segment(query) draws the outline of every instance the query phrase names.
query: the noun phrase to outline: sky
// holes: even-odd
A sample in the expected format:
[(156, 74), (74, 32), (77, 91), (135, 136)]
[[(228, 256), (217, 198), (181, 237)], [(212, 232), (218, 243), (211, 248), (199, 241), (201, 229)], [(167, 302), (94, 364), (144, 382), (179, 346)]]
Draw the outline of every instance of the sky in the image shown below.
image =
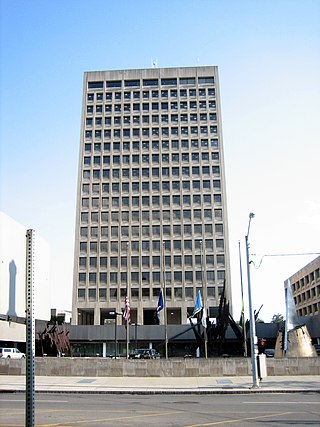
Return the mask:
[(253, 308), (258, 310), (262, 306), (259, 317), (268, 322), (275, 313), (285, 314), (284, 281), (320, 254), (320, 119), (320, 0), (270, 0), (152, 0), (96, 0), (86, 1), (0, 0), (1, 7), (0, 128), (0, 210), (27, 227), (35, 229), (51, 246), (52, 307), (71, 309), (76, 195), (79, 152), (83, 73), (87, 71), (118, 69), (151, 68), (154, 61), (160, 67), (215, 65), (219, 66), (219, 74), (228, 207), (229, 235), (233, 298), (233, 314), (236, 320), (240, 317), (241, 304), (239, 254), (239, 241), (242, 262), (245, 306), (248, 313), (245, 249), (244, 239), (247, 232), (250, 212), (256, 214), (250, 225), (251, 280)]

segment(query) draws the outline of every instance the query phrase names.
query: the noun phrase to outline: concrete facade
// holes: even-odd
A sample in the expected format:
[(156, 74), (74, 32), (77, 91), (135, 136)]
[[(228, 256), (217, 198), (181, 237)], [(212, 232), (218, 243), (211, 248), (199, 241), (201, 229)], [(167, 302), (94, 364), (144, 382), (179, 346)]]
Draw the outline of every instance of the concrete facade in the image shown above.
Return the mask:
[[(84, 78), (76, 224), (72, 322), (76, 325), (102, 325), (108, 321), (108, 311), (121, 312), (128, 287), (131, 309), (131, 322), (144, 325), (153, 324), (160, 291), (164, 289), (168, 324), (187, 324), (187, 312), (193, 309), (197, 293), (200, 289), (210, 316), (214, 318), (225, 279), (227, 296), (231, 305), (231, 292), (223, 145), (221, 125), (219, 84), (217, 67), (190, 67), (182, 68), (101, 71), (85, 73)], [(161, 324), (165, 320), (161, 311)], [(116, 320), (121, 325), (121, 315)]]
[[(319, 256), (289, 278), (291, 284), (296, 310), (298, 316), (313, 316), (320, 315), (320, 256)], [(287, 280), (285, 283), (285, 288), (287, 285)]]

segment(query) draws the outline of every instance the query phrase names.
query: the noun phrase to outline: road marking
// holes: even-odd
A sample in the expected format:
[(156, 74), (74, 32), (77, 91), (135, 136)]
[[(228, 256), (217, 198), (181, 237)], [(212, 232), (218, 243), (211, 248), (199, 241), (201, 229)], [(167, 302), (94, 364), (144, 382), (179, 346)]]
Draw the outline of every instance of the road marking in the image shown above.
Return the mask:
[[(295, 401), (280, 402), (278, 401), (270, 401), (268, 402), (257, 402), (256, 405), (263, 404), (272, 404), (270, 405), (279, 404), (294, 404), (296, 405), (297, 403), (301, 404), (301, 402)], [(303, 404), (319, 405), (319, 402), (303, 402)], [(252, 404), (252, 402), (247, 401), (249, 402), (244, 401), (243, 404)]]
[(140, 418), (152, 417), (156, 416), (173, 415), (179, 413), (181, 413), (181, 411), (170, 411), (166, 412), (161, 412), (153, 413), (142, 415), (127, 416), (119, 417), (108, 419), (105, 418), (85, 420), (68, 421), (69, 426), (62, 423), (41, 424), (41, 427), (73, 427), (78, 424), (88, 423), (89, 420), (91, 422), (89, 423), (96, 422), (102, 422), (106, 424), (110, 423), (114, 423), (116, 421), (126, 420), (130, 420)]
[[(67, 403), (70, 401), (66, 400), (41, 400), (36, 399), (36, 403)], [(3, 402), (25, 402), (25, 399), (4, 399), (0, 400), (1, 404)]]
[(254, 417), (249, 417), (238, 419), (234, 419), (219, 421), (208, 423), (196, 424), (185, 426), (186, 427), (201, 427), (217, 425), (227, 423), (235, 423), (242, 422), (248, 420), (255, 420), (276, 416), (281, 416), (285, 415), (292, 414), (292, 412), (284, 412), (282, 413), (276, 413), (265, 415), (258, 416)]

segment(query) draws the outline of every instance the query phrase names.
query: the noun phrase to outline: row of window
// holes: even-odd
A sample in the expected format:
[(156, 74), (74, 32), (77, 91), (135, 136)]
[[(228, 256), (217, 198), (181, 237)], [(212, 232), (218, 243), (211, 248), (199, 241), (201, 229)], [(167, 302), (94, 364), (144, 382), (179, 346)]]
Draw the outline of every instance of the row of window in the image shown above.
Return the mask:
[[(119, 257), (115, 256), (107, 257), (102, 255), (99, 259), (97, 256), (84, 257), (86, 256), (79, 256), (79, 269), (87, 269), (87, 267), (94, 269), (98, 268), (98, 263), (100, 269), (107, 269), (108, 267), (112, 269), (119, 267), (121, 261), (125, 263), (124, 267), (127, 267), (127, 258), (125, 257), (120, 261)], [(197, 265), (201, 265), (202, 261), (201, 255), (191, 255), (187, 254), (185, 255), (173, 255), (175, 256), (165, 255), (164, 260), (166, 267), (172, 268), (181, 267), (183, 262), (185, 267), (189, 267), (193, 268)], [(133, 268), (141, 266), (144, 267), (160, 267), (161, 260), (161, 256), (152, 256), (144, 255), (140, 257), (132, 255), (130, 258), (130, 264)], [(205, 266), (214, 266), (214, 255), (205, 255)], [(139, 242), (131, 242), (131, 252), (139, 252), (140, 248)]]
[(103, 135), (103, 137), (107, 139), (116, 138), (129, 138), (133, 137), (140, 138), (140, 134), (143, 138), (151, 137), (149, 136), (158, 137), (161, 135), (165, 137), (183, 135), (181, 136), (186, 136), (190, 134), (191, 136), (195, 136), (199, 134), (204, 135), (217, 134), (218, 130), (217, 126), (213, 125), (209, 126), (200, 126), (200, 128), (197, 126), (192, 126), (189, 128), (188, 126), (176, 127), (164, 127), (160, 129), (156, 128), (148, 129), (150, 128), (122, 129), (114, 129), (113, 132), (109, 129), (101, 130), (95, 130), (93, 135), (93, 130), (85, 130), (85, 139), (90, 141), (93, 137), (96, 139), (101, 139)]
[[(182, 162), (186, 163), (191, 161), (194, 163), (205, 162), (209, 162), (211, 157), (212, 162), (218, 162), (220, 158), (219, 152), (215, 151), (211, 152), (207, 151), (197, 152), (185, 152), (179, 153), (179, 151), (174, 151), (169, 154), (163, 153), (162, 155), (156, 152), (151, 154), (144, 153), (122, 154), (121, 158), (119, 154), (114, 154), (113, 158), (113, 163), (127, 165), (133, 164), (148, 163), (150, 162), (159, 164), (160, 160), (164, 163), (178, 163)], [(101, 153), (102, 148), (104, 148), (106, 152), (110, 152), (110, 143), (105, 143), (103, 147), (101, 143), (85, 143), (85, 155), (92, 154), (92, 147), (95, 154)], [(117, 144), (113, 151), (115, 152), (120, 151), (120, 143)], [(110, 155), (108, 159), (111, 159)], [(114, 141), (113, 145), (115, 145)], [(110, 161), (106, 163), (110, 163)]]
[(178, 85), (178, 81), (180, 85), (196, 85), (197, 83), (200, 85), (214, 85), (214, 76), (208, 76), (206, 77), (180, 77), (179, 79), (175, 77), (169, 78), (160, 78), (162, 79), (154, 78), (145, 78), (141, 80), (139, 79), (125, 79), (124, 81), (120, 80), (94, 81), (88, 81), (88, 89), (95, 89), (114, 88), (120, 88), (123, 86), (129, 88), (144, 86), (144, 87), (167, 86)]
[[(150, 207), (151, 200), (153, 206), (160, 206), (161, 201), (163, 209), (162, 215), (159, 210), (152, 210), (142, 211), (141, 216), (142, 220), (149, 220), (151, 214), (153, 220), (158, 220), (167, 218), (174, 214), (164, 208), (172, 207), (175, 216), (180, 214), (174, 208), (183, 206), (185, 208), (191, 205), (197, 209), (198, 206), (215, 204), (216, 206), (222, 204), (221, 194), (210, 195), (212, 194), (204, 194), (184, 195), (181, 201), (181, 196), (172, 194), (171, 199), (169, 195), (157, 196), (142, 196), (141, 205)], [(153, 192), (158, 191), (158, 186), (150, 186), (148, 182), (141, 183), (142, 191), (149, 191), (149, 187), (153, 188)], [(129, 197), (123, 196), (121, 200), (121, 204), (123, 208), (130, 206)], [(100, 190), (100, 184), (92, 184), (92, 190), (93, 194), (98, 194)], [(139, 192), (140, 183), (131, 183), (133, 192)], [(111, 215), (112, 221), (119, 221), (119, 214), (120, 213), (116, 212)], [(138, 207), (141, 203), (136, 198), (131, 201), (131, 206)], [(108, 220), (108, 213), (102, 212), (101, 217), (101, 221), (105, 221)], [(122, 220), (125, 221), (129, 211), (122, 211)], [(108, 191), (108, 187), (104, 186), (108, 184), (102, 184), (102, 191)], [(219, 210), (215, 210), (215, 216), (217, 219), (220, 215)], [(91, 221), (98, 214), (94, 211), (91, 215)], [(81, 218), (88, 218), (88, 213), (84, 212)], [(194, 212), (194, 216), (198, 216), (198, 214)], [(148, 184), (148, 186), (143, 186), (142, 184)], [(83, 192), (87, 191), (84, 187)], [(117, 214), (118, 218), (116, 219)]]
[[(168, 210), (161, 211), (153, 211), (151, 215), (147, 210), (144, 214), (139, 215), (139, 221), (148, 221), (152, 220), (153, 223), (162, 221), (166, 222), (180, 221), (183, 219), (191, 222), (191, 219), (196, 222), (212, 220), (213, 218), (213, 214), (212, 209), (194, 209), (192, 214), (190, 210), (177, 210), (173, 209), (172, 211)], [(101, 216), (101, 223), (119, 223), (119, 216), (105, 214)], [(214, 209), (214, 217), (215, 221), (222, 221), (222, 209)], [(89, 220), (89, 216), (88, 212), (81, 212), (81, 224), (88, 224)], [(137, 216), (132, 213), (140, 211), (127, 211), (127, 217), (130, 218), (133, 222), (137, 221)], [(98, 223), (98, 212), (91, 212), (91, 223)], [(196, 228), (198, 233), (202, 223), (193, 225), (198, 227)], [(100, 233), (107, 233), (107, 230), (102, 229)], [(90, 233), (93, 234), (94, 230)], [(123, 232), (122, 235), (126, 235)], [(122, 218), (124, 218), (123, 214)]]
[(313, 271), (312, 271), (297, 281), (293, 283), (292, 284), (292, 288), (293, 292), (297, 292), (307, 286), (314, 283), (314, 282), (319, 280), (320, 278), (320, 269), (318, 268)]
[(190, 123), (201, 121), (199, 122), (216, 121), (217, 119), (217, 113), (199, 113), (201, 114), (193, 113), (190, 114), (173, 114), (169, 115), (167, 114), (163, 114), (159, 117), (158, 115), (143, 115), (140, 120), (140, 116), (123, 116), (125, 117), (117, 116), (106, 116), (103, 121), (103, 117), (95, 117), (95, 120), (91, 117), (86, 117), (86, 126), (91, 127), (95, 124), (96, 128), (104, 125), (109, 126), (113, 125), (115, 126), (128, 125), (132, 124), (136, 125), (141, 123), (144, 124), (159, 124), (161, 119), (161, 123), (185, 123), (192, 122)]
[[(169, 241), (171, 240), (166, 240), (162, 246), (160, 240), (143, 240), (140, 242), (139, 240), (127, 241), (111, 241), (109, 242), (104, 240), (99, 242), (95, 241), (88, 242), (82, 241), (80, 243), (80, 253), (83, 255), (87, 253), (88, 246), (90, 249), (90, 255), (93, 254), (94, 259), (96, 257), (99, 246), (100, 253), (119, 254), (119, 248), (122, 255), (123, 253), (127, 254), (130, 248), (132, 252), (145, 253), (151, 250), (154, 252), (162, 252), (164, 249), (165, 257), (173, 250), (178, 261), (180, 255), (175, 253), (183, 251), (182, 244), (188, 250), (192, 250), (192, 245), (190, 241), (186, 240), (183, 241), (179, 240)], [(196, 251), (202, 251), (202, 239), (195, 239), (194, 246)], [(223, 239), (216, 239), (216, 247), (220, 249), (224, 249), (224, 243)], [(205, 244), (205, 249), (212, 250), (212, 240), (207, 239), (206, 235)], [(224, 255), (220, 253), (216, 254), (217, 259), (217, 263), (224, 263)], [(127, 255), (121, 258), (121, 265), (126, 266)], [(195, 259), (200, 260), (200, 253), (195, 254)], [(209, 259), (212, 255), (206, 255)], [(165, 249), (161, 248), (164, 244)], [(133, 236), (138, 238), (139, 236)]]
[(168, 90), (164, 89), (160, 91), (158, 90), (131, 91), (127, 91), (121, 92), (117, 91), (113, 92), (106, 92), (105, 94), (102, 92), (93, 93), (95, 92), (87, 93), (87, 101), (92, 102), (96, 101), (99, 102), (103, 101), (105, 96), (105, 100), (110, 101), (121, 101), (122, 99), (126, 101), (131, 99), (138, 100), (141, 98), (144, 99), (151, 99), (149, 98), (157, 99), (160, 97), (164, 99), (170, 97), (174, 99), (178, 97), (182, 98), (186, 98), (188, 95), (191, 99), (197, 96), (197, 93), (200, 98), (207, 97), (215, 97), (215, 88), (209, 87), (210, 88), (188, 89), (179, 89), (181, 90), (174, 89)]
[(320, 299), (320, 286), (319, 284), (316, 288), (315, 286), (301, 293), (294, 297), (295, 304), (298, 305), (303, 304), (315, 298)]
[[(113, 165), (120, 165), (158, 164), (161, 162), (162, 164), (183, 163), (203, 163), (209, 163), (210, 159), (216, 163), (219, 159), (219, 153), (215, 152), (210, 153), (208, 152), (203, 152), (201, 153), (196, 152), (192, 153), (186, 153), (156, 154), (131, 154), (123, 154), (121, 157), (119, 153), (112, 156), (106, 155), (101, 158), (101, 155), (93, 156), (84, 155), (84, 164), (89, 165), (91, 161), (95, 164), (100, 164), (102, 159), (104, 165), (105, 164), (111, 165), (111, 160)], [(215, 166), (215, 172), (219, 167), (220, 166)], [(85, 149), (89, 149), (92, 147), (87, 147), (87, 143)], [(176, 166), (175, 170), (180, 170)]]
[[(193, 178), (201, 176), (203, 180), (213, 175), (217, 178), (220, 174), (220, 166), (217, 165), (209, 166), (202, 165), (204, 166), (196, 166), (188, 167), (190, 166), (173, 167), (152, 168), (152, 176), (155, 177), (160, 176), (160, 170), (162, 179), (183, 179), (190, 178), (192, 175)], [(135, 167), (128, 168), (122, 167), (122, 169), (107, 169), (103, 170), (103, 176), (104, 180), (112, 178), (124, 178), (131, 179), (142, 177), (150, 177), (150, 168), (133, 168)], [(103, 166), (110, 165), (110, 156), (105, 156), (101, 159), (100, 155), (91, 157), (86, 156), (84, 159), (84, 166), (90, 167), (93, 162), (93, 166), (101, 166), (101, 160), (103, 160)], [(179, 181), (172, 181), (172, 188), (176, 190), (183, 188), (190, 187), (189, 185)], [(113, 156), (113, 166), (120, 166), (120, 156)], [(221, 187), (215, 179), (214, 184), (215, 189)], [(166, 181), (161, 184), (163, 189), (168, 186)], [(115, 190), (117, 185), (119, 186), (119, 183), (113, 183)], [(154, 164), (158, 164), (159, 159), (155, 159)], [(157, 185), (155, 182), (153, 190), (156, 190)], [(169, 160), (161, 162), (169, 164)], [(185, 156), (184, 158), (183, 162), (187, 163)], [(106, 184), (104, 192), (108, 190)], [(144, 162), (143, 157), (142, 160), (143, 164), (149, 162)], [(134, 164), (138, 164), (138, 158)]]
[[(113, 226), (109, 232), (108, 227), (101, 227), (100, 229), (97, 227), (80, 227), (80, 237), (83, 239), (87, 238), (90, 230), (90, 237), (96, 239), (117, 238), (121, 235), (122, 238), (129, 237), (125, 233), (123, 236), (119, 230), (119, 227)], [(140, 236), (144, 239), (151, 237), (160, 237), (162, 232), (162, 236), (167, 237), (174, 235), (174, 237), (182, 236), (181, 229), (175, 229), (174, 226), (166, 225), (162, 226), (156, 225), (151, 226), (147, 225), (141, 227), (141, 230), (136, 237)], [(201, 249), (202, 240), (192, 240), (186, 239), (182, 242), (179, 240), (174, 240), (173, 246), (175, 250), (181, 250), (182, 246), (184, 250), (192, 251), (193, 246), (195, 250)], [(205, 238), (205, 248), (210, 251), (214, 250), (214, 240)], [(220, 251), (224, 249), (224, 239), (215, 239), (215, 248)], [(105, 244), (107, 248), (107, 242), (100, 242)], [(189, 236), (185, 232), (184, 237)], [(136, 235), (131, 234), (132, 238)], [(100, 248), (102, 252), (102, 245)], [(190, 231), (190, 236), (192, 235)]]
[[(99, 274), (95, 272), (80, 272), (78, 277), (79, 279), (79, 286), (86, 286), (87, 278), (90, 286), (95, 286), (97, 283), (97, 279), (99, 276), (99, 283), (105, 285), (118, 285), (118, 278), (121, 284), (127, 284), (127, 272), (125, 271), (120, 273), (116, 272), (100, 272)], [(193, 283), (202, 283), (203, 279), (203, 270), (189, 271), (180, 271), (176, 270), (173, 272), (167, 270), (165, 274), (166, 278), (166, 285), (169, 287), (171, 283), (175, 286), (184, 282)], [(146, 272), (132, 271), (130, 275), (131, 279), (130, 284), (139, 284), (140, 282), (145, 285), (153, 284), (160, 284), (163, 280), (162, 273), (160, 269), (159, 271)], [(215, 284), (215, 270), (206, 270), (206, 284)], [(217, 282), (221, 283), (225, 278), (225, 270), (219, 270), (216, 272)]]
[(101, 104), (93, 105), (87, 105), (86, 109), (86, 113), (90, 115), (94, 113), (98, 114), (102, 114), (104, 109), (104, 113), (119, 113), (124, 112), (126, 113), (133, 112), (133, 113), (141, 111), (145, 112), (154, 111), (152, 112), (161, 111), (176, 111), (179, 109), (183, 111), (189, 110), (194, 111), (199, 109), (201, 110), (205, 110), (209, 109), (214, 110), (216, 109), (216, 100), (200, 100), (198, 101), (181, 101), (178, 103), (177, 101), (165, 102), (145, 102), (141, 103), (108, 104)]
[(320, 303), (318, 302), (316, 302), (312, 304), (305, 307), (299, 308), (297, 311), (298, 316), (307, 316), (316, 315), (320, 314)]
[(208, 153), (209, 148), (216, 150), (219, 148), (219, 144), (218, 139), (214, 138), (209, 140), (205, 138), (200, 140), (196, 139), (181, 139), (165, 140), (161, 141), (157, 140), (151, 141), (122, 141), (104, 142), (102, 147), (101, 142), (95, 142), (93, 145), (90, 141), (85, 143), (85, 151), (91, 151), (92, 146), (95, 151), (102, 151), (115, 153), (120, 151), (125, 152), (132, 150), (133, 152), (138, 151), (147, 152), (151, 149), (154, 154), (159, 151), (165, 152), (171, 150), (175, 155), (180, 149), (183, 153), (186, 150), (194, 150)]
[[(173, 225), (170, 237), (174, 236), (174, 240), (164, 240), (165, 251), (182, 251), (182, 241), (176, 238), (182, 236), (186, 237), (194, 235), (195, 237), (205, 235), (206, 242), (205, 243), (205, 248), (211, 248), (212, 244), (208, 238), (213, 235), (213, 224), (197, 224), (191, 225), (185, 224), (184, 226), (178, 225)], [(85, 252), (89, 249), (91, 254), (99, 252), (103, 253), (119, 253), (119, 248), (121, 253), (125, 252), (127, 253), (130, 243), (126, 240), (120, 242), (117, 240), (107, 241), (101, 236), (101, 242), (93, 241), (87, 242), (81, 240), (79, 249), (81, 253)], [(145, 239), (145, 234), (148, 230), (144, 230), (138, 226), (131, 226), (130, 230), (133, 241), (131, 244), (131, 250), (141, 250), (144, 252), (152, 250), (157, 251), (161, 251), (160, 240), (152, 238), (152, 241)], [(215, 224), (215, 236), (223, 236), (223, 224)], [(129, 228), (126, 226), (122, 226), (120, 232), (121, 237), (129, 237)], [(185, 239), (183, 244), (188, 250), (192, 250), (192, 241)], [(201, 250), (201, 239), (195, 239), (194, 246), (196, 250)], [(152, 226), (155, 227), (152, 229), (154, 236), (160, 236), (160, 226)], [(118, 237), (117, 226), (110, 230), (110, 237)], [(223, 239), (217, 239), (216, 244), (220, 249), (223, 248)], [(164, 231), (169, 234), (169, 229), (165, 227)], [(108, 235), (104, 238), (108, 238), (109, 234), (107, 230), (104, 232)], [(140, 238), (144, 239), (140, 242), (136, 239)]]
[[(153, 206), (160, 206), (160, 196), (155, 195), (153, 196), (146, 196), (132, 195), (130, 201), (128, 196), (123, 195), (121, 198), (114, 195), (120, 192), (120, 187), (123, 194), (128, 194), (130, 191), (130, 182), (123, 182), (117, 186), (117, 183), (113, 183), (113, 192), (111, 198), (107, 197), (95, 197), (95, 195), (98, 195), (98, 191), (93, 193), (93, 197), (82, 197), (81, 201), (81, 205), (84, 209), (104, 207), (109, 209), (109, 206), (116, 207), (120, 207), (120, 201), (122, 206), (133, 207), (148, 206), (152, 203)], [(169, 181), (163, 181), (161, 184), (162, 191), (169, 194), (171, 188), (173, 192), (179, 191), (182, 186), (183, 190), (191, 191), (190, 181), (172, 181), (171, 185)], [(212, 180), (213, 190), (221, 191), (221, 185), (220, 180)], [(200, 181), (192, 181), (192, 189), (196, 192), (201, 190), (201, 186)], [(201, 182), (203, 190), (210, 191), (210, 180)], [(102, 196), (105, 192), (106, 196), (110, 188), (107, 184), (102, 184)], [(215, 203), (220, 203), (220, 194), (213, 195)], [(158, 185), (152, 182), (151, 186), (153, 192), (158, 191)], [(182, 197), (186, 200), (186, 204), (189, 204), (188, 200), (191, 195), (186, 194)], [(131, 183), (132, 188), (137, 192), (139, 187)], [(141, 176), (150, 176), (144, 174)], [(118, 175), (113, 177), (119, 177)], [(173, 194), (174, 197), (177, 194)], [(195, 197), (198, 194), (194, 194)]]
[[(182, 299), (193, 300), (198, 291), (195, 292), (193, 287), (187, 287), (183, 289), (179, 287), (175, 287), (173, 291), (170, 288), (166, 289), (166, 299), (171, 300), (173, 295), (173, 299)], [(98, 288), (98, 295), (99, 301), (105, 301), (110, 300), (114, 301), (119, 298), (123, 299), (126, 295), (126, 289), (122, 289), (112, 288), (108, 289), (104, 288)], [(160, 288), (154, 288), (151, 290), (147, 288), (143, 289), (133, 288), (130, 294), (131, 300), (138, 300), (141, 296), (143, 300), (144, 299), (157, 298), (160, 292)], [(87, 297), (89, 301), (97, 301), (97, 288), (91, 288), (87, 289), (79, 288), (78, 291), (78, 301), (85, 301)], [(207, 295), (209, 299), (217, 298), (216, 291), (216, 287), (209, 286), (207, 289)]]

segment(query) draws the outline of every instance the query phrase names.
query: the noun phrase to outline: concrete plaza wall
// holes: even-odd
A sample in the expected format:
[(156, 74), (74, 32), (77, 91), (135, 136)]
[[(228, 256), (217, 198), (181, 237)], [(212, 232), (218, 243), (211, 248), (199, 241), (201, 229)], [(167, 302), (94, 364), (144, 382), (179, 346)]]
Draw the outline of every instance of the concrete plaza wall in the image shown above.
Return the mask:
[[(247, 376), (252, 374), (250, 358), (225, 358), (197, 359), (185, 359), (137, 360), (94, 358), (48, 358), (35, 358), (35, 374), (39, 376), (70, 376), (93, 377), (181, 377), (193, 377), (206, 376), (210, 377), (233, 376)], [(320, 357), (315, 358), (288, 358), (278, 359), (270, 358), (266, 360), (267, 364), (267, 376), (311, 375), (320, 375)], [(25, 375), (25, 360), (16, 360), (0, 359), (0, 375)]]

